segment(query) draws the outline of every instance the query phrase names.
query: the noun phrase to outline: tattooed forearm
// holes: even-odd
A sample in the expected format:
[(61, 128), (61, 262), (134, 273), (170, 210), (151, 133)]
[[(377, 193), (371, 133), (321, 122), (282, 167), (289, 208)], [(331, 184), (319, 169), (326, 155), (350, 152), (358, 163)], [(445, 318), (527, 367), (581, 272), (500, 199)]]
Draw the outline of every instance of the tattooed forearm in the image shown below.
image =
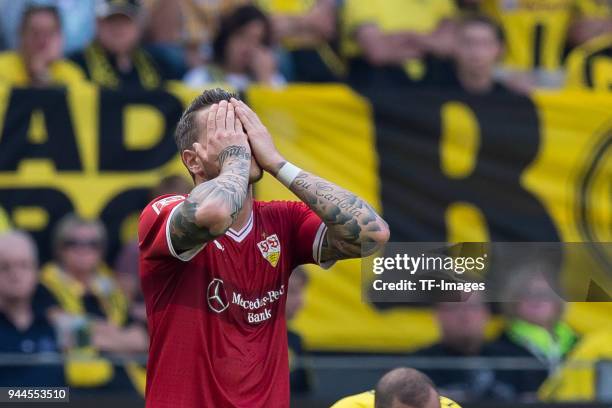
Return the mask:
[(250, 163), (250, 154), (244, 146), (229, 146), (219, 153), (218, 158), (219, 165), (222, 169), (218, 177), (202, 183), (195, 187), (187, 198), (174, 214), (171, 220), (170, 232), (173, 248), (179, 252), (183, 252), (223, 234), (233, 222), (240, 211), (247, 195)]
[(360, 257), (375, 252), (388, 238), (389, 233), (387, 224), (369, 204), (354, 194), (312, 174), (302, 171), (291, 184), (290, 189), (312, 209), (321, 218), (328, 228), (327, 237), (322, 246), (321, 261)]

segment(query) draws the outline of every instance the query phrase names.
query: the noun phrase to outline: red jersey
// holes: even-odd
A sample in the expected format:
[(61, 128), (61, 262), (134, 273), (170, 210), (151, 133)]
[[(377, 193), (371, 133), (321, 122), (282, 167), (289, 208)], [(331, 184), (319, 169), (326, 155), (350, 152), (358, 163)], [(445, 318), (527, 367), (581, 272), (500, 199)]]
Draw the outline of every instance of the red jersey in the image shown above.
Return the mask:
[(146, 304), (150, 345), (147, 369), (146, 406), (150, 408), (164, 407), (223, 408), (237, 407), (252, 408), (289, 408), (289, 374), (285, 308), (288, 279), (293, 267), (306, 263), (318, 263), (322, 238), (326, 229), (320, 218), (301, 202), (254, 202), (249, 220), (240, 231), (230, 229), (221, 237), (184, 253), (177, 253), (172, 246), (168, 220), (185, 199), (183, 195), (167, 195), (158, 198), (148, 205), (141, 214), (139, 225), (140, 268), (141, 282)]

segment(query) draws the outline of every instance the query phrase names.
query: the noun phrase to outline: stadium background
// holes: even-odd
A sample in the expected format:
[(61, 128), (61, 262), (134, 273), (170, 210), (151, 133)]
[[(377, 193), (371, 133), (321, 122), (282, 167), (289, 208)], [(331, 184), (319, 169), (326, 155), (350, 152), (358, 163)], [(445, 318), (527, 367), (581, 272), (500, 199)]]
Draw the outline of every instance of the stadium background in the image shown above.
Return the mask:
[[(529, 94), (475, 95), (443, 87), (352, 90), (347, 84), (290, 84), (280, 87), (253, 83), (240, 92), (243, 97), (258, 113), (274, 137), (280, 151), (294, 163), (351, 190), (381, 209), (391, 228), (393, 241), (447, 241), (451, 242), (522, 241), (596, 242), (612, 242), (612, 191), (612, 96), (607, 92), (578, 89), (537, 89)], [(109, 89), (84, 81), (62, 88), (34, 88), (0, 85), (0, 224), (29, 231), (38, 242), (41, 265), (52, 259), (51, 233), (61, 217), (73, 211), (87, 218), (99, 218), (104, 222), (110, 237), (106, 260), (112, 266), (122, 246), (134, 239), (139, 212), (148, 201), (150, 192), (163, 176), (184, 173), (171, 135), (182, 110), (199, 91), (177, 81), (168, 81), (155, 90)], [(314, 406), (372, 386), (373, 379), (400, 359), (410, 364), (409, 353), (435, 342), (440, 336), (431, 307), (402, 306), (382, 309), (363, 298), (359, 261), (346, 261), (326, 271), (309, 266), (304, 308), (291, 323), (301, 336), (317, 378), (312, 394), (302, 398), (304, 406)], [(595, 302), (569, 303), (565, 319), (581, 336), (612, 329), (612, 303), (600, 302), (609, 299), (609, 276), (591, 278), (585, 269), (584, 295)], [(603, 357), (578, 358), (577, 370), (570, 365), (558, 381), (572, 384), (573, 391), (561, 386), (544, 400), (595, 400), (598, 392), (593, 370)], [(293, 198), (289, 192), (268, 175), (255, 187), (258, 199)], [(494, 339), (503, 329), (504, 320), (496, 315), (487, 327), (488, 338)], [(351, 370), (351, 378), (330, 384), (330, 379)], [(612, 262), (609, 251), (600, 261), (609, 268)]]

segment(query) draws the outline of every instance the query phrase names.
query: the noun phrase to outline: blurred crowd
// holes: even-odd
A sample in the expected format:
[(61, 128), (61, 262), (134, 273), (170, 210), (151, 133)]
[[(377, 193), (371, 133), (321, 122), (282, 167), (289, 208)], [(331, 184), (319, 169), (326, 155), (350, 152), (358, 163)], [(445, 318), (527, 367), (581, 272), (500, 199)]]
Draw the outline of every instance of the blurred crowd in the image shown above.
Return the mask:
[[(14, 86), (49, 87), (88, 81), (108, 89), (154, 89), (173, 79), (195, 88), (226, 85), (240, 91), (254, 83), (278, 87), (294, 82), (344, 82), (359, 90), (389, 86), (437, 86), (475, 94), (506, 92), (529, 93), (537, 87), (612, 90), (612, 3), (605, 0), (221, 0), (46, 0), (0, 0), (0, 80)], [(36, 355), (62, 353), (64, 364), (19, 365), (0, 372), (0, 385), (68, 385), (92, 390), (125, 389), (144, 390), (144, 361), (138, 358), (147, 351), (146, 314), (138, 279), (138, 251), (136, 241), (124, 245), (114, 265), (105, 264), (106, 233), (104, 224), (72, 214), (59, 221), (52, 239), (53, 261), (39, 266), (36, 245), (28, 234), (5, 227), (0, 238), (0, 352)], [(563, 320), (565, 304), (545, 282), (518, 274), (513, 289), (520, 301), (502, 307), (505, 324), (498, 339), (486, 340), (485, 329), (491, 318), (490, 306), (476, 295), (464, 303), (435, 305), (441, 335), (440, 342), (414, 354), (425, 357), (525, 357), (538, 366), (528, 371), (481, 368), (466, 370), (431, 369), (428, 373), (444, 394), (456, 399), (531, 400), (569, 360), (588, 354), (589, 358), (612, 357), (612, 352), (578, 336)], [(292, 369), (291, 385), (295, 393), (307, 393), (314, 387), (299, 333), (288, 333)], [(287, 318), (291, 319), (303, 305), (303, 292), (309, 278), (300, 268), (293, 273), (287, 299)], [(171, 176), (161, 181), (150, 196), (187, 193), (191, 187), (183, 177)], [(603, 342), (612, 345), (609, 335)]]
[[(144, 395), (146, 354), (148, 343), (146, 310), (139, 283), (137, 245), (136, 241), (126, 243), (112, 267), (104, 261), (107, 237), (104, 225), (99, 221), (68, 214), (58, 222), (52, 237), (53, 260), (39, 266), (37, 246), (31, 236), (21, 230), (5, 229), (0, 235), (0, 385), (42, 386), (68, 385), (75, 391), (111, 391)], [(433, 308), (440, 332), (439, 342), (396, 358), (399, 365), (404, 358), (425, 358), (435, 363), (424, 369), (444, 395), (459, 401), (533, 401), (547, 398), (547, 390), (565, 389), (569, 399), (596, 399), (593, 381), (596, 361), (612, 359), (612, 331), (604, 329), (581, 336), (564, 321), (566, 302), (558, 295), (559, 291), (547, 277), (554, 273), (554, 266), (538, 261), (526, 261), (507, 272), (514, 277), (507, 288), (507, 298), (515, 301), (503, 304), (490, 304), (477, 292), (460, 302), (434, 304)], [(308, 396), (317, 384), (300, 333), (288, 330), (292, 396)], [(286, 317), (290, 322), (304, 305), (304, 291), (308, 284), (308, 274), (298, 267), (291, 275), (286, 299)], [(167, 176), (151, 192), (151, 196), (188, 193), (190, 185), (182, 176)], [(503, 324), (493, 338), (486, 333), (494, 314), (503, 319)], [(49, 355), (58, 357), (59, 361), (45, 360)], [(470, 365), (464, 362), (475, 358)]]
[(49, 86), (86, 80), (111, 89), (135, 88), (154, 89), (168, 80), (180, 80), (197, 89), (223, 83), (241, 91), (253, 83), (279, 87), (291, 82), (345, 82), (358, 89), (386, 86), (440, 86), (480, 94), (503, 91), (527, 93), (538, 87), (553, 88), (586, 88), (607, 91), (611, 89), (612, 6), (608, 0), (371, 0), (0, 0), (0, 45), (5, 51), (0, 54), (0, 78), (15, 86)]

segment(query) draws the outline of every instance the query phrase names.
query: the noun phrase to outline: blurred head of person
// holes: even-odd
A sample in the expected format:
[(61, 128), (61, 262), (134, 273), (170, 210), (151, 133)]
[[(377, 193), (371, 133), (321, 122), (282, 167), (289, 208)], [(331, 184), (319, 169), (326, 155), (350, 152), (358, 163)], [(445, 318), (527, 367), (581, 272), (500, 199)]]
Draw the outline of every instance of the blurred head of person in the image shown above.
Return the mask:
[(457, 29), (455, 50), (453, 55), (458, 76), (461, 83), (466, 90), (475, 92), (488, 90), (493, 82), (494, 71), (497, 63), (501, 57), (503, 50), (503, 32), (494, 22), (485, 16), (473, 15), (464, 18), (460, 23)]
[(253, 66), (259, 54), (270, 47), (272, 42), (272, 31), (270, 21), (262, 11), (253, 5), (247, 5), (238, 8), (223, 18), (213, 42), (213, 54), (215, 62), (222, 67), (228, 73), (248, 74), (254, 70)]
[(63, 54), (63, 38), (61, 26), (61, 19), (58, 10), (54, 6), (31, 5), (26, 8), (22, 16), (20, 27), (20, 51), (23, 56), (30, 71), (36, 71), (48, 66), (51, 63), (61, 58)]
[[(222, 101), (230, 101), (231, 98), (239, 99), (239, 96), (235, 94), (222, 89), (208, 89), (195, 98), (183, 113), (176, 127), (174, 138), (180, 155), (185, 166), (188, 170), (196, 185), (204, 181), (213, 179), (218, 176), (221, 170), (217, 161), (211, 161), (202, 163), (198, 157), (193, 147), (194, 143), (199, 142), (205, 150), (207, 143), (207, 135), (206, 135), (208, 112), (211, 106)], [(263, 171), (252, 154), (250, 169), (249, 182), (251, 184), (258, 182), (263, 177)]]
[(0, 305), (5, 304), (20, 304), (24, 302), (29, 302), (34, 292), (38, 282), (38, 275), (37, 248), (31, 236), (24, 232), (20, 231), (10, 231), (0, 234)]
[(98, 0), (96, 5), (97, 27), (97, 40), (105, 50), (112, 54), (119, 55), (128, 55), (139, 45), (141, 36), (141, 20), (140, 6), (138, 0)]
[(177, 174), (172, 174), (162, 178), (156, 186), (152, 188), (151, 193), (151, 200), (162, 195), (171, 194), (187, 194), (192, 188), (192, 186), (185, 177)]
[(57, 262), (63, 271), (81, 282), (86, 283), (90, 280), (101, 265), (106, 246), (106, 231), (104, 226), (99, 220), (86, 220), (74, 214), (69, 214), (59, 221), (54, 231), (53, 242), (54, 251)]
[(296, 267), (293, 271), (289, 279), (286, 303), (286, 319), (291, 320), (302, 308), (304, 304), (304, 291), (308, 281), (308, 277), (305, 271), (302, 267)]
[(441, 333), (441, 342), (448, 347), (467, 355), (478, 353), (485, 340), (485, 330), (490, 318), (490, 312), (488, 306), (484, 303), (481, 295), (477, 292), (473, 292), (469, 298), (461, 302), (444, 302), (436, 305), (436, 314)]
[(376, 385), (375, 390), (375, 408), (440, 408), (439, 395), (431, 379), (419, 371), (411, 368), (396, 368), (383, 376)]
[(539, 326), (551, 331), (562, 318), (565, 310), (566, 303), (560, 295), (560, 289), (551, 273), (553, 266), (545, 261), (533, 261), (521, 266), (513, 272), (513, 277), (508, 285), (506, 297), (510, 301), (504, 304), (504, 313), (509, 320), (521, 320), (531, 324)]

